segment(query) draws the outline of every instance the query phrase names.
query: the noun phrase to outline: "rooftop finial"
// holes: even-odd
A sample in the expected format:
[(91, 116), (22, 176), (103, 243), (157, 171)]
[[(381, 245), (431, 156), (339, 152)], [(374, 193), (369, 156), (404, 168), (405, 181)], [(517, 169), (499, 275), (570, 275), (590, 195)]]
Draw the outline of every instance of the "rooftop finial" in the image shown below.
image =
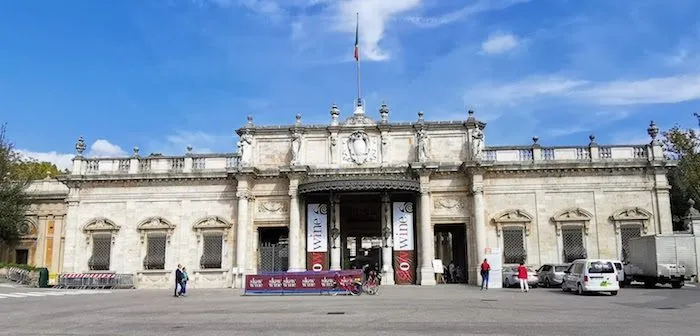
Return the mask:
[(418, 114), (418, 123), (423, 123), (424, 121), (424, 113), (423, 111), (419, 111)]
[(382, 103), (379, 110), (380, 115), (382, 124), (384, 124), (388, 123), (389, 108), (385, 102), (382, 102)]
[(300, 126), (302, 123), (302, 117), (301, 113), (297, 113), (296, 116), (295, 126)]
[(133, 146), (133, 155), (134, 157), (138, 157), (139, 155), (139, 147), (135, 146), (134, 148)]
[(252, 114), (247, 116), (247, 121), (246, 128), (253, 127), (254, 127), (253, 118)]
[(652, 140), (652, 143), (656, 143), (657, 141), (656, 137), (658, 136), (659, 130), (654, 121), (652, 120), (648, 129), (647, 130), (648, 133)]
[(83, 136), (80, 136), (77, 141), (75, 145), (75, 148), (78, 156), (82, 156), (86, 148), (85, 141)]
[(338, 120), (340, 113), (340, 111), (337, 105), (335, 104), (334, 104), (331, 106), (330, 113), (332, 119), (331, 122), (331, 126), (338, 126), (339, 122)]

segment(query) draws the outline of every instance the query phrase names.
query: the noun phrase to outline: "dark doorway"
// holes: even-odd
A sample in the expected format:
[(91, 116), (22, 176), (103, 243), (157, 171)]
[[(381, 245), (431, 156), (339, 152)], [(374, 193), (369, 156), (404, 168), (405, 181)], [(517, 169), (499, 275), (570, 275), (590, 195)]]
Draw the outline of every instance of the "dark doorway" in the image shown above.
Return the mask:
[(283, 272), (288, 270), (288, 228), (284, 227), (260, 227), (258, 230), (259, 237), (258, 256), (258, 273)]
[[(468, 279), (468, 265), (466, 228), (464, 224), (437, 224), (434, 229), (435, 235), (435, 253), (436, 259), (441, 259), (445, 269), (444, 277), (450, 283), (467, 283)], [(452, 267), (449, 263), (453, 263)]]
[(383, 240), (381, 230), (381, 201), (379, 193), (370, 193), (366, 194), (342, 195), (340, 201), (340, 214), (341, 246), (343, 247), (341, 251), (342, 269), (361, 269), (366, 265), (374, 266), (381, 270), (382, 260), (382, 250)]
[(16, 249), (15, 252), (15, 263), (18, 264), (28, 264), (29, 258), (29, 251), (26, 249)]

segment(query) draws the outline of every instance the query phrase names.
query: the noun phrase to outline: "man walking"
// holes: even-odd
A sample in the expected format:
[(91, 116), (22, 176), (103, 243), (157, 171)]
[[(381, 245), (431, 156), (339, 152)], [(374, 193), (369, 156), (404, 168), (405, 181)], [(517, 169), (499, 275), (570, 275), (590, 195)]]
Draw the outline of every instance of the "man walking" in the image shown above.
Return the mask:
[[(181, 269), (182, 267), (179, 263), (175, 272), (175, 282), (174, 297), (179, 297), (181, 293), (182, 288), (183, 274), (183, 273)], [(180, 291), (177, 290), (180, 289)]]
[(489, 276), (491, 268), (486, 258), (484, 260), (481, 265), (480, 272), (482, 280), (481, 289), (482, 291), (485, 287), (488, 291), (488, 289)]

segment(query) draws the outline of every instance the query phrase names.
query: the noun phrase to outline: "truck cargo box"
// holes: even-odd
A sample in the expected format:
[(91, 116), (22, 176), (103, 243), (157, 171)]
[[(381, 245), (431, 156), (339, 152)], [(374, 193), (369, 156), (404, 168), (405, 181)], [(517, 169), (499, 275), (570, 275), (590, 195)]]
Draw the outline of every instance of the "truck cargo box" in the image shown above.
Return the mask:
[(664, 235), (650, 235), (630, 239), (628, 243), (628, 262), (648, 276), (659, 274), (664, 271), (659, 266), (673, 264), (686, 267), (686, 277), (697, 276), (697, 271), (695, 261), (695, 239), (692, 235), (686, 234)]

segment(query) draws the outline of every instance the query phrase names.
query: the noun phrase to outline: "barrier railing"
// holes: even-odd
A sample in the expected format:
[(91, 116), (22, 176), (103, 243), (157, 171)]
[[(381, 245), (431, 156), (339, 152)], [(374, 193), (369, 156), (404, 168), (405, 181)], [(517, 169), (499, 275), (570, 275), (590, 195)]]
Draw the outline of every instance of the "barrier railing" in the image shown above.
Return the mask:
[(10, 267), (7, 274), (7, 279), (14, 282), (21, 284), (29, 285), (32, 279), (30, 277), (30, 272), (27, 270), (14, 267)]
[(69, 273), (59, 275), (56, 288), (73, 289), (132, 289), (136, 287), (133, 280), (133, 274), (100, 273)]

